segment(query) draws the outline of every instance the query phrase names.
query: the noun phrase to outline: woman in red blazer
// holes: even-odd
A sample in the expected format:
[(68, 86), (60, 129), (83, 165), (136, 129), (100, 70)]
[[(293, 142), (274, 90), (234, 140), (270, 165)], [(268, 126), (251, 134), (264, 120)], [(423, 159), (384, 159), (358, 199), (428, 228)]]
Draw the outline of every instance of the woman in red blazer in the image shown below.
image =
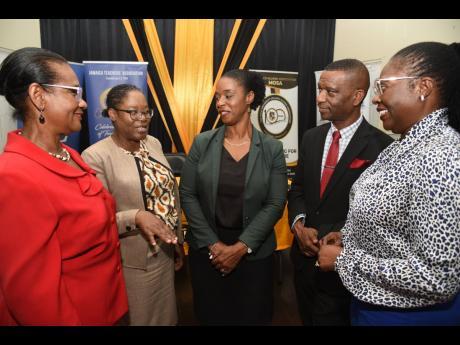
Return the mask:
[(82, 97), (82, 90), (76, 75), (63, 57), (47, 50), (36, 48), (23, 48), (12, 53), (3, 62), (0, 72), (0, 92), (16, 110), (16, 115), (24, 120), (24, 128), (9, 133), (5, 151), (0, 157), (0, 325), (114, 325), (127, 313), (127, 299), (121, 267), (114, 201), (90, 168), (83, 161), (77, 152), (60, 142), (60, 137), (81, 129), (81, 121), (86, 104)]

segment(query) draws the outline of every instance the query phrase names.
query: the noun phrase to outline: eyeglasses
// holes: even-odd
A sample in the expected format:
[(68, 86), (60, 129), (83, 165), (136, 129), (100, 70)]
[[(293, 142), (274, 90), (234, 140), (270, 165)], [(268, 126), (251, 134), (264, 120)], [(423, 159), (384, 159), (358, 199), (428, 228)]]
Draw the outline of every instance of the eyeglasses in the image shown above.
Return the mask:
[(138, 120), (142, 120), (143, 118), (150, 119), (152, 118), (154, 113), (153, 109), (148, 109), (148, 110), (143, 112), (135, 110), (129, 110), (113, 108), (114, 109), (118, 111), (120, 111), (128, 113), (133, 121)]
[(51, 87), (62, 88), (72, 90), (76, 91), (75, 92), (74, 96), (76, 101), (79, 102), (82, 100), (82, 96), (83, 90), (81, 87), (70, 86), (54, 84), (39, 84), (46, 87)]
[(374, 93), (380, 96), (381, 95), (382, 95), (385, 90), (385, 86), (380, 83), (383, 81), (391, 81), (407, 79), (416, 79), (420, 77), (404, 76), (402, 77), (396, 77), (380, 78), (375, 80), (374, 85)]

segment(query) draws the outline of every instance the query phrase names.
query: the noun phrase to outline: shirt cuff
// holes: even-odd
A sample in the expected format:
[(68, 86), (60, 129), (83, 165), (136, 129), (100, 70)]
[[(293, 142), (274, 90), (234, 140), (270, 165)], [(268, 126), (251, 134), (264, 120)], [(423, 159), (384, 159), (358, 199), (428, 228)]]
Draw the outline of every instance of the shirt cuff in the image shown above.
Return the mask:
[(302, 214), (297, 215), (294, 219), (290, 228), (291, 232), (293, 231), (295, 223), (300, 219), (302, 219), (303, 226), (305, 223), (306, 214), (304, 213), (300, 213)]

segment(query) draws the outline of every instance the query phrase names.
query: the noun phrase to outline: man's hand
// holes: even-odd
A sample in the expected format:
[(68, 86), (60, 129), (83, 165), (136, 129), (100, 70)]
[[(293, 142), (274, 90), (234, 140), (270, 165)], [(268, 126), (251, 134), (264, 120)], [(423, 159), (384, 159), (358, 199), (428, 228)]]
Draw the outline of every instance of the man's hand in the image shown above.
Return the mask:
[(293, 231), (296, 238), (298, 242), (300, 249), (304, 255), (309, 257), (313, 257), (317, 255), (319, 251), (319, 242), (317, 237), (318, 233), (317, 229), (312, 228), (308, 228), (303, 225), (302, 220), (299, 220), (295, 223)]
[(142, 234), (147, 240), (147, 241), (153, 245), (157, 245), (156, 244), (155, 236), (157, 236), (166, 243), (177, 244), (177, 237), (171, 228), (156, 216), (147, 211), (141, 210), (135, 215), (135, 220), (136, 226), (140, 229)]
[(320, 240), (320, 246), (327, 245), (334, 245), (342, 247), (342, 233), (339, 231), (334, 231), (336, 232), (331, 232), (329, 233)]

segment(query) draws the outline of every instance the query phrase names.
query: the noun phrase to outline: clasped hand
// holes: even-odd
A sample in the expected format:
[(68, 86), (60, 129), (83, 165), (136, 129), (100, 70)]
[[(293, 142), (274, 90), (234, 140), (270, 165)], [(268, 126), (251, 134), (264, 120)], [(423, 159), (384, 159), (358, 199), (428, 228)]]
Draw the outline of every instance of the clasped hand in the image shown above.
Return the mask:
[(211, 264), (224, 275), (229, 274), (237, 266), (241, 259), (247, 252), (247, 248), (242, 242), (238, 242), (232, 245), (227, 245), (220, 241), (210, 246), (209, 247), (209, 259), (211, 260)]
[(301, 221), (297, 221), (294, 227), (294, 235), (296, 236), (299, 247), (304, 256), (311, 257), (318, 256), (317, 261), (317, 266), (323, 271), (331, 271), (335, 269), (335, 263), (336, 259), (340, 254), (342, 250), (342, 235), (340, 231), (329, 233), (320, 240), (318, 240), (318, 231), (313, 228), (305, 227)]

